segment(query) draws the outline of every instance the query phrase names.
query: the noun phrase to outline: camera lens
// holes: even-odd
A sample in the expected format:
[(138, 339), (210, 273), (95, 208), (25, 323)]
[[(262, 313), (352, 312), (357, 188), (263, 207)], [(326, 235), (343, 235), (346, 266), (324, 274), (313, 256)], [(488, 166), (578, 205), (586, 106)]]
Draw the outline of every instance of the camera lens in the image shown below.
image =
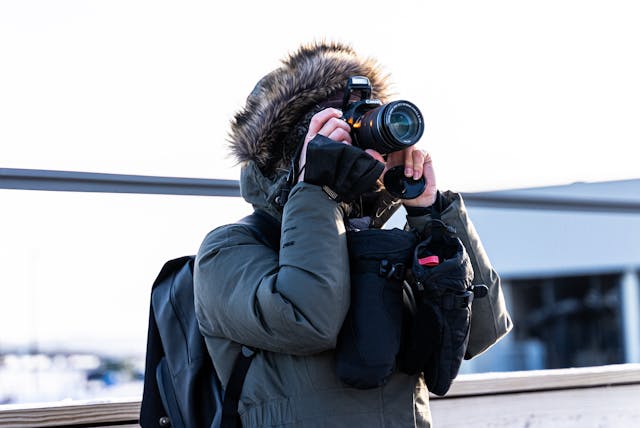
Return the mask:
[(362, 148), (371, 148), (383, 154), (401, 150), (416, 144), (424, 132), (424, 123), (421, 113), (415, 105), (407, 101), (395, 101), (367, 111), (358, 118), (354, 131), (356, 135), (357, 145)]
[(414, 110), (410, 109), (404, 103), (390, 107), (388, 115), (388, 128), (393, 137), (401, 141), (408, 141), (417, 140), (416, 136), (422, 133), (419, 129), (421, 122), (420, 118), (415, 114)]

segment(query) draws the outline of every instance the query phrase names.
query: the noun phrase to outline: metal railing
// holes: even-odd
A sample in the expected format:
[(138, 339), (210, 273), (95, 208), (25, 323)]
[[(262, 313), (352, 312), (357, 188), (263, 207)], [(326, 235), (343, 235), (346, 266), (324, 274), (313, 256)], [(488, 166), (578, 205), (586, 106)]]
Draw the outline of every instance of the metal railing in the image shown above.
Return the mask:
[[(233, 180), (170, 177), (97, 173), (69, 171), (0, 168), (0, 189), (11, 189), (53, 191), (125, 193), (182, 195), (240, 197), (239, 181)], [(555, 196), (534, 196), (501, 191), (499, 192), (465, 192), (463, 195), (467, 206), (477, 207), (595, 212), (628, 213), (640, 213), (640, 202), (612, 200), (593, 200), (585, 198), (562, 198)]]
[(206, 179), (132, 175), (46, 170), (0, 168), (0, 188), (11, 189), (53, 191), (90, 192), (190, 195), (205, 196), (224, 196), (235, 197), (240, 196), (239, 184), (237, 180)]

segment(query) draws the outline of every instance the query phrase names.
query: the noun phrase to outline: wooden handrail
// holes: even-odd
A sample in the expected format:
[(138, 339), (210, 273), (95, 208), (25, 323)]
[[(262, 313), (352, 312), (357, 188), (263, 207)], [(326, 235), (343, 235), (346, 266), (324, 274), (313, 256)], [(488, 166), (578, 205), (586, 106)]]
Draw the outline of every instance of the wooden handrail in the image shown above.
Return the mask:
[[(445, 397), (434, 397), (431, 404), (436, 425), (449, 427), (490, 426), (520, 426), (532, 418), (541, 423), (535, 426), (584, 426), (578, 421), (575, 425), (567, 424), (560, 421), (573, 421), (582, 414), (591, 418), (601, 415), (600, 427), (625, 426), (617, 424), (639, 417), (640, 409), (633, 398), (640, 390), (640, 364), (615, 365), (581, 368), (460, 375)], [(56, 427), (67, 426), (123, 427), (137, 426), (141, 399), (135, 398), (97, 402), (93, 401), (79, 401), (23, 405), (0, 405), (0, 427)], [(608, 402), (607, 395), (615, 402), (617, 414), (614, 419), (607, 410), (613, 403)], [(472, 409), (457, 414), (453, 409)], [(533, 403), (546, 402), (545, 407)], [(620, 397), (628, 397), (632, 401), (625, 401)], [(496, 422), (500, 417), (502, 422)], [(447, 422), (442, 424), (438, 420)]]
[(509, 393), (532, 392), (537, 392), (561, 389), (569, 389), (619, 385), (640, 384), (640, 364), (620, 364), (579, 368), (505, 372), (497, 372), (460, 375), (453, 384), (445, 398), (450, 398), (468, 396), (478, 396)]
[(116, 425), (120, 428), (130, 426), (138, 426), (140, 407), (140, 397), (126, 399), (117, 399), (105, 401), (78, 401), (32, 404), (0, 405), (0, 427), (22, 428), (33, 427), (68, 427), (89, 425), (99, 427), (107, 427)]

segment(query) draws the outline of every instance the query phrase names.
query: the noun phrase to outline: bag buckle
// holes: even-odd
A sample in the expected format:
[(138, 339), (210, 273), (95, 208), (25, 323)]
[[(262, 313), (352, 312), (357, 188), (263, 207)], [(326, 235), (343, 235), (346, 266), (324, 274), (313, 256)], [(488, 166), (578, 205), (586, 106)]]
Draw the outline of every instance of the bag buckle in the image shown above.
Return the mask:
[(472, 292), (473, 292), (475, 298), (481, 298), (485, 297), (488, 293), (488, 288), (486, 285), (482, 284), (476, 284), (478, 285), (473, 285), (470, 287)]
[(405, 269), (405, 265), (402, 263), (397, 263), (393, 264), (387, 259), (383, 259), (380, 263), (378, 275), (387, 279), (394, 278), (400, 280), (404, 278)]

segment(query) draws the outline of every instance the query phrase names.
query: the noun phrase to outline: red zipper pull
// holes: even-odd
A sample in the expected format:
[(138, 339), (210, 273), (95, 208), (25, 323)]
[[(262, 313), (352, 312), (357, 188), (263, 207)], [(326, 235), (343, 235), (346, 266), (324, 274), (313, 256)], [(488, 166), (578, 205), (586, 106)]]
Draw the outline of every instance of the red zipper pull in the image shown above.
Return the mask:
[(421, 258), (418, 259), (418, 263), (422, 266), (434, 267), (435, 266), (439, 265), (439, 257), (436, 255), (432, 255)]

